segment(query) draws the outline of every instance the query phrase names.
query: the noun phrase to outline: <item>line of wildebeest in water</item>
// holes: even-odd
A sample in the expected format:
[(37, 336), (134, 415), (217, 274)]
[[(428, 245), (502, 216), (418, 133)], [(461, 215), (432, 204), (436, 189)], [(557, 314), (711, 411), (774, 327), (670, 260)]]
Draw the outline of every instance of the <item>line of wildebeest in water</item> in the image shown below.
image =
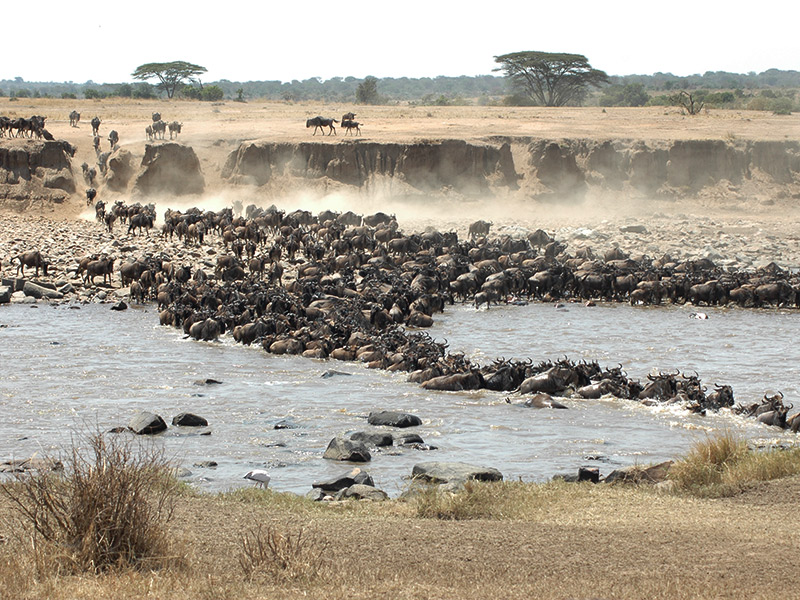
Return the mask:
[[(193, 248), (218, 242), (225, 249), (200, 266), (185, 264), (162, 251), (117, 265), (122, 287), (130, 287), (130, 298), (137, 302), (158, 302), (161, 324), (180, 328), (193, 339), (211, 341), (229, 331), (236, 343), (261, 345), (267, 352), (365, 363), (368, 367), (407, 372), (409, 380), (429, 390), (459, 391), (485, 389), (507, 393), (528, 407), (566, 408), (557, 397), (594, 398), (610, 395), (647, 404), (678, 403), (696, 414), (727, 407), (761, 422), (797, 432), (800, 427), (800, 412), (790, 417), (781, 392), (755, 403), (735, 405), (732, 387), (716, 384), (710, 393), (696, 373), (666, 372), (648, 375), (645, 383), (629, 377), (621, 367), (603, 368), (595, 361), (498, 359), (486, 365), (475, 364), (462, 354), (447, 352), (448, 343), (435, 341), (425, 330), (448, 304), (471, 302), (476, 307), (505, 303), (580, 301), (630, 302), (635, 305), (690, 302), (696, 305), (735, 304), (742, 307), (798, 307), (800, 278), (774, 264), (751, 271), (719, 268), (709, 259), (674, 261), (667, 255), (655, 259), (614, 248), (597, 257), (589, 247), (570, 253), (566, 245), (540, 229), (521, 238), (489, 235), (491, 224), (481, 220), (471, 224), (467, 240), (452, 231), (403, 234), (393, 216), (380, 213), (363, 217), (354, 213), (284, 211), (250, 205), (240, 217), (229, 207), (216, 212), (197, 209), (165, 211), (161, 236)], [(156, 220), (155, 206), (96, 203), (96, 216), (111, 231), (120, 223), (132, 235), (148, 235)], [(115, 269), (115, 257), (94, 255), (83, 258), (75, 269), (88, 288), (101, 276), (110, 285)], [(38, 251), (15, 257), (24, 276), (24, 266), (48, 268)], [(289, 264), (295, 277), (284, 283), (283, 275)]]

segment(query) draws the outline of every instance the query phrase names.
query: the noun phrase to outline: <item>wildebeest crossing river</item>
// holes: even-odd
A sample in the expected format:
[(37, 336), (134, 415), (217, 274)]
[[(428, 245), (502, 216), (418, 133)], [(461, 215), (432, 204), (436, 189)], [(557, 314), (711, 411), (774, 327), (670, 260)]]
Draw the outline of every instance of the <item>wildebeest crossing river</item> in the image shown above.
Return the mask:
[[(431, 460), (458, 460), (499, 468), (506, 478), (541, 481), (584, 465), (598, 466), (604, 475), (619, 466), (648, 463), (676, 457), (709, 431), (733, 430), (754, 441), (794, 441), (797, 436), (724, 411), (703, 417), (673, 406), (648, 407), (625, 399), (563, 400), (569, 410), (533, 409), (505, 402), (509, 395), (492, 392), (434, 392), (406, 382), (406, 374), (367, 369), (359, 364), (271, 355), (256, 347), (242, 347), (225, 336), (222, 342), (195, 342), (173, 328), (159, 326), (157, 312), (152, 308), (112, 312), (107, 304), (49, 306), (9, 305), (0, 310), (0, 406), (4, 416), (0, 436), (0, 460), (50, 454), (68, 446), (74, 434), (124, 425), (140, 409), (160, 413), (167, 421), (186, 410), (208, 418), (210, 436), (174, 427), (146, 443), (160, 444), (184, 469), (184, 478), (202, 490), (218, 491), (248, 485), (241, 477), (252, 468), (268, 468), (274, 489), (305, 494), (313, 481), (341, 474), (350, 467), (321, 457), (330, 439), (340, 433), (372, 429), (364, 419), (371, 410), (396, 409), (420, 415), (424, 424), (414, 429), (433, 450), (388, 448), (362, 466), (372, 474), (377, 486), (396, 496), (405, 488), (414, 463)], [(775, 310), (707, 309), (709, 320), (690, 319), (691, 307), (649, 308), (602, 304), (595, 306), (536, 304), (476, 310), (472, 305), (449, 307), (429, 331), (437, 340), (447, 339), (450, 352), (461, 352), (483, 364), (496, 358), (597, 360), (603, 367), (621, 364), (630, 376), (642, 379), (657, 370), (697, 371), (707, 387), (719, 382), (732, 385), (737, 403), (757, 402), (767, 392), (781, 391), (789, 404), (797, 398), (800, 379), (799, 321), (795, 312)], [(204, 461), (216, 461), (217, 467), (200, 466)], [(209, 378), (223, 382), (218, 385), (202, 383)]]

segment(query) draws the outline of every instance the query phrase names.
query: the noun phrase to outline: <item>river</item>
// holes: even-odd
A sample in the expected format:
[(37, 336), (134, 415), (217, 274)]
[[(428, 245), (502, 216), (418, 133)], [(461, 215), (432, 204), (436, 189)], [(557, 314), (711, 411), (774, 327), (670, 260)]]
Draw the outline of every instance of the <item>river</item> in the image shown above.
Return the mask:
[[(599, 466), (603, 475), (620, 466), (649, 463), (678, 457), (703, 436), (728, 429), (759, 443), (794, 440), (795, 435), (743, 419), (726, 410), (703, 417), (674, 406), (652, 408), (619, 399), (565, 400), (568, 410), (528, 409), (515, 404), (521, 398), (493, 392), (430, 392), (406, 381), (406, 375), (366, 369), (362, 364), (268, 355), (261, 348), (236, 345), (230, 338), (208, 343), (185, 339), (179, 330), (159, 326), (157, 311), (151, 307), (114, 312), (108, 304), (40, 305), (8, 305), (0, 308), (0, 460), (56, 454), (82, 435), (126, 424), (140, 410), (157, 412), (168, 422), (179, 412), (193, 412), (208, 419), (210, 435), (175, 427), (147, 442), (162, 446), (168, 457), (183, 467), (183, 478), (203, 491), (221, 491), (249, 485), (242, 475), (254, 467), (271, 471), (273, 489), (304, 494), (314, 482), (344, 473), (352, 466), (321, 458), (330, 439), (340, 433), (374, 429), (365, 420), (371, 410), (396, 409), (420, 415), (424, 425), (413, 430), (436, 450), (392, 448), (374, 452), (371, 463), (360, 465), (371, 473), (377, 485), (394, 497), (404, 490), (414, 463), (433, 460), (456, 460), (498, 468), (508, 480), (542, 481), (585, 465)], [(690, 374), (696, 371), (710, 390), (714, 383), (732, 384), (737, 402), (756, 402), (767, 392), (783, 392), (790, 403), (797, 397), (800, 378), (800, 321), (795, 311), (706, 309), (708, 320), (693, 319), (690, 307), (641, 307), (607, 304), (595, 306), (534, 304), (477, 310), (468, 305), (448, 307), (429, 333), (482, 365), (496, 358), (597, 360), (601, 366), (622, 365), (629, 376), (644, 380), (649, 372), (679, 369)], [(293, 428), (274, 429), (279, 421), (288, 421)], [(216, 461), (217, 467), (195, 466), (204, 461)], [(223, 382), (215, 386), (202, 383), (209, 378)], [(331, 369), (344, 374), (323, 378)]]

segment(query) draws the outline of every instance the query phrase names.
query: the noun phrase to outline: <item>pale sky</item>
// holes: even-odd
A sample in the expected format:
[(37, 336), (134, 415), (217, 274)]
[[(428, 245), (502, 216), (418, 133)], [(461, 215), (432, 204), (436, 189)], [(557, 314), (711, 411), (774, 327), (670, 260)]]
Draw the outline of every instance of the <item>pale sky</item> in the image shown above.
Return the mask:
[(495, 55), (524, 50), (584, 54), (593, 66), (612, 75), (671, 73), (682, 76), (710, 71), (759, 72), (769, 69), (800, 70), (800, 4), (795, 0), (739, 2), (669, 0), (665, 2), (578, 0), (545, 3), (532, 0), (477, 2), (446, 2), (410, 0), (321, 2), (314, 0), (262, 1), (81, 0), (41, 0), (16, 23), (7, 19), (2, 34), (5, 58), (0, 65), (0, 80), (21, 77), (27, 81), (62, 81), (106, 83), (132, 82), (131, 74), (140, 63), (185, 60), (208, 68), (203, 81), (303, 80), (313, 77), (424, 77), (492, 74)]

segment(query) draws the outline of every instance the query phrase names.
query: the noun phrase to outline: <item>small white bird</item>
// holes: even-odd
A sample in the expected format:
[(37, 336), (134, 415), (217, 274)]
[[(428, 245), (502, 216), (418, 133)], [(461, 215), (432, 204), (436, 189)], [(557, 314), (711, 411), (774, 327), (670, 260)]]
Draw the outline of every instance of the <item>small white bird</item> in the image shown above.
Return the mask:
[(693, 313), (689, 316), (692, 318), (702, 320), (707, 320), (709, 316), (705, 313), (701, 312), (696, 312), (698, 313)]
[(255, 469), (250, 471), (244, 475), (244, 479), (248, 479), (254, 481), (260, 487), (264, 488), (268, 487), (271, 478), (268, 472), (264, 470), (259, 469)]

